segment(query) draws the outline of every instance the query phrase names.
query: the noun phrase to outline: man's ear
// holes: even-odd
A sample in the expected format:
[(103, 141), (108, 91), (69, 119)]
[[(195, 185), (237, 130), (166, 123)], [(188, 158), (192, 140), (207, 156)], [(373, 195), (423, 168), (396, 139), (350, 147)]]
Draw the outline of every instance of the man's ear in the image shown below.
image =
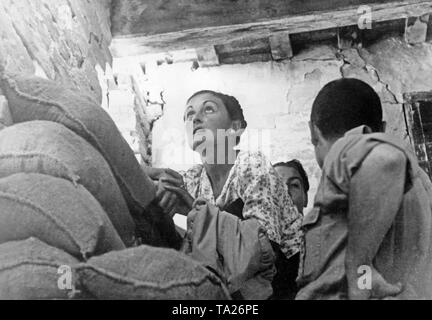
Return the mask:
[(314, 144), (315, 146), (314, 142), (316, 139), (314, 130), (314, 126), (312, 122), (310, 121), (309, 120), (308, 124), (310, 132), (311, 140), (312, 144)]
[(323, 139), (323, 137), (320, 130), (314, 123), (310, 121), (309, 124), (310, 131), (311, 135), (311, 141), (314, 146), (316, 146), (317, 145), (319, 141)]

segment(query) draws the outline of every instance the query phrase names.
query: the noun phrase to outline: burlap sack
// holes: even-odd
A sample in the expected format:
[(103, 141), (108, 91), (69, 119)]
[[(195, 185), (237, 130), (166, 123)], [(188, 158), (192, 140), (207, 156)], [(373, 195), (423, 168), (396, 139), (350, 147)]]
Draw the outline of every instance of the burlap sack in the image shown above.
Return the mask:
[(51, 246), (58, 248), (79, 259), (84, 260), (91, 256), (125, 248), (123, 243), (103, 209), (94, 197), (81, 185), (75, 185), (67, 180), (39, 174), (16, 174), (0, 180), (0, 244), (12, 241), (24, 240), (30, 237), (35, 237)]
[[(37, 239), (31, 238), (22, 241), (3, 243), (0, 247), (0, 300), (68, 299), (73, 298), (83, 299), (85, 295), (77, 291), (75, 287), (75, 276), (73, 273), (73, 268), (78, 262), (75, 258), (56, 248), (51, 247)], [(71, 272), (70, 274), (66, 274), (68, 267)]]
[(12, 119), (9, 108), (8, 103), (8, 102), (5, 96), (1, 95), (1, 91), (0, 94), (0, 130), (1, 130), (6, 127), (10, 126), (13, 124)]
[(229, 294), (219, 278), (201, 265), (178, 252), (170, 249), (164, 249), (147, 246), (141, 246), (136, 248), (110, 253), (90, 259), (87, 263), (81, 265), (76, 269), (83, 288), (99, 299), (150, 300), (224, 300), (229, 299)]
[(6, 177), (12, 174), (23, 172), (28, 173), (38, 173), (66, 179), (82, 185), (97, 199), (104, 209), (126, 246), (134, 245), (135, 225), (120, 190), (107, 162), (93, 147), (82, 138), (64, 126), (57, 123), (46, 121), (32, 121), (15, 125), (0, 131), (0, 178)]
[(33, 76), (15, 75), (0, 72), (0, 86), (8, 100), (13, 122), (17, 123), (35, 120), (46, 120), (61, 123), (85, 139), (97, 149), (105, 158), (110, 165), (121, 189), (132, 214), (140, 214), (155, 197), (155, 187), (149, 178), (142, 170), (133, 152), (108, 114), (90, 97), (60, 85), (52, 81)]

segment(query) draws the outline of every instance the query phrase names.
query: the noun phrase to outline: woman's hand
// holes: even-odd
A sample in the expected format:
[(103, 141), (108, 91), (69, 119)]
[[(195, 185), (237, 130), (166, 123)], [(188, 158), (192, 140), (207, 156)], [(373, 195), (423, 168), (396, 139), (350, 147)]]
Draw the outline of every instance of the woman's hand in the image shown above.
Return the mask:
[(166, 180), (173, 185), (179, 187), (183, 186), (184, 183), (183, 178), (179, 173), (174, 170), (171, 169), (161, 168), (145, 167), (144, 170), (147, 175), (154, 181), (161, 181), (159, 180), (164, 179)]
[[(188, 214), (192, 209), (193, 204), (195, 200), (184, 188), (180, 187), (173, 186), (169, 184), (165, 184), (164, 187), (167, 190), (174, 193), (179, 201), (177, 205), (177, 213), (187, 216)], [(163, 178), (162, 181), (164, 181)]]
[(183, 177), (178, 173), (175, 170), (163, 168), (145, 167), (144, 170), (149, 177), (154, 181), (156, 188), (156, 199), (159, 205), (162, 209), (165, 214), (172, 218), (176, 212), (176, 208), (179, 203), (178, 196), (174, 193), (164, 188), (169, 185), (180, 187), (184, 185)]
[(179, 203), (178, 196), (174, 193), (166, 189), (166, 184), (162, 182), (162, 179), (156, 183), (157, 192), (156, 193), (156, 198), (158, 202), (158, 205), (162, 208), (163, 212), (169, 216), (171, 218), (175, 215), (178, 204)]

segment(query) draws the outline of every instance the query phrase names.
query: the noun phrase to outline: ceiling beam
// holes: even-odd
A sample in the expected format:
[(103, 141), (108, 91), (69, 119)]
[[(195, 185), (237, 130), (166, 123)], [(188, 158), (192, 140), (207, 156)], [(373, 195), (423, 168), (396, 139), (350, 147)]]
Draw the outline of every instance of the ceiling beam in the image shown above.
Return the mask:
[(283, 33), (277, 33), (269, 37), (269, 39), (271, 50), (273, 60), (277, 61), (287, 59), (293, 57), (293, 51), (290, 39), (290, 37), (289, 33), (285, 33), (281, 32)]
[(216, 51), (214, 46), (210, 46), (208, 47), (200, 48), (196, 49), (197, 57), (198, 62), (200, 67), (206, 67), (217, 66), (220, 64), (219, 57)]
[(396, 1), (393, 0), (275, 0), (149, 0), (113, 0), (112, 21), (112, 32), (114, 36), (137, 35), (151, 35), (204, 27), (213, 27), (227, 25), (242, 24), (296, 15), (305, 15), (315, 11), (330, 11), (349, 6), (358, 7), (365, 4), (377, 2), (382, 3)]
[(405, 35), (405, 39), (408, 43), (413, 44), (421, 43), (426, 41), (427, 37), (429, 19), (431, 18), (429, 14), (423, 16), (415, 18), (407, 18), (406, 20)]
[[(258, 39), (268, 37), (280, 32), (291, 34), (304, 33), (347, 26), (357, 25), (361, 16), (357, 6), (337, 10), (318, 12), (302, 15), (291, 16), (263, 21), (231, 25), (203, 27), (152, 35), (115, 36), (113, 40), (111, 49), (115, 57), (131, 56), (196, 48), (225, 44), (234, 41), (245, 39)], [(418, 17), (432, 12), (432, 1), (421, 1), (411, 0), (386, 3), (369, 4), (372, 10), (372, 19), (374, 23), (411, 17)]]

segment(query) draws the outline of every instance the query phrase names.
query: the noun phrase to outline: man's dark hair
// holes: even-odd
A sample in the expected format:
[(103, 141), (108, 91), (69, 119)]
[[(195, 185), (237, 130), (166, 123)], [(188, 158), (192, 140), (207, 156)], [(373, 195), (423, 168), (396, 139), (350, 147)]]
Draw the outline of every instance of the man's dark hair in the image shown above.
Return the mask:
[(383, 113), (380, 98), (371, 86), (360, 80), (345, 78), (330, 82), (320, 91), (313, 104), (311, 115), (311, 122), (318, 127), (325, 138), (336, 138), (342, 136), (348, 131), (362, 125), (366, 125), (370, 127), (373, 132), (377, 132), (381, 129)]
[(231, 120), (236, 121), (236, 120), (241, 122), (241, 129), (246, 129), (247, 123), (244, 116), (242, 107), (241, 106), (236, 98), (232, 96), (210, 90), (202, 90), (193, 94), (187, 101), (188, 102), (193, 99), (193, 98), (202, 94), (211, 94), (221, 99), (224, 104), (231, 119)]
[(272, 166), (274, 167), (274, 168), (283, 166), (286, 167), (295, 169), (299, 173), (303, 183), (304, 192), (307, 194), (310, 188), (309, 182), (307, 174), (302, 165), (300, 161), (296, 159), (295, 159), (288, 162), (280, 162)]

